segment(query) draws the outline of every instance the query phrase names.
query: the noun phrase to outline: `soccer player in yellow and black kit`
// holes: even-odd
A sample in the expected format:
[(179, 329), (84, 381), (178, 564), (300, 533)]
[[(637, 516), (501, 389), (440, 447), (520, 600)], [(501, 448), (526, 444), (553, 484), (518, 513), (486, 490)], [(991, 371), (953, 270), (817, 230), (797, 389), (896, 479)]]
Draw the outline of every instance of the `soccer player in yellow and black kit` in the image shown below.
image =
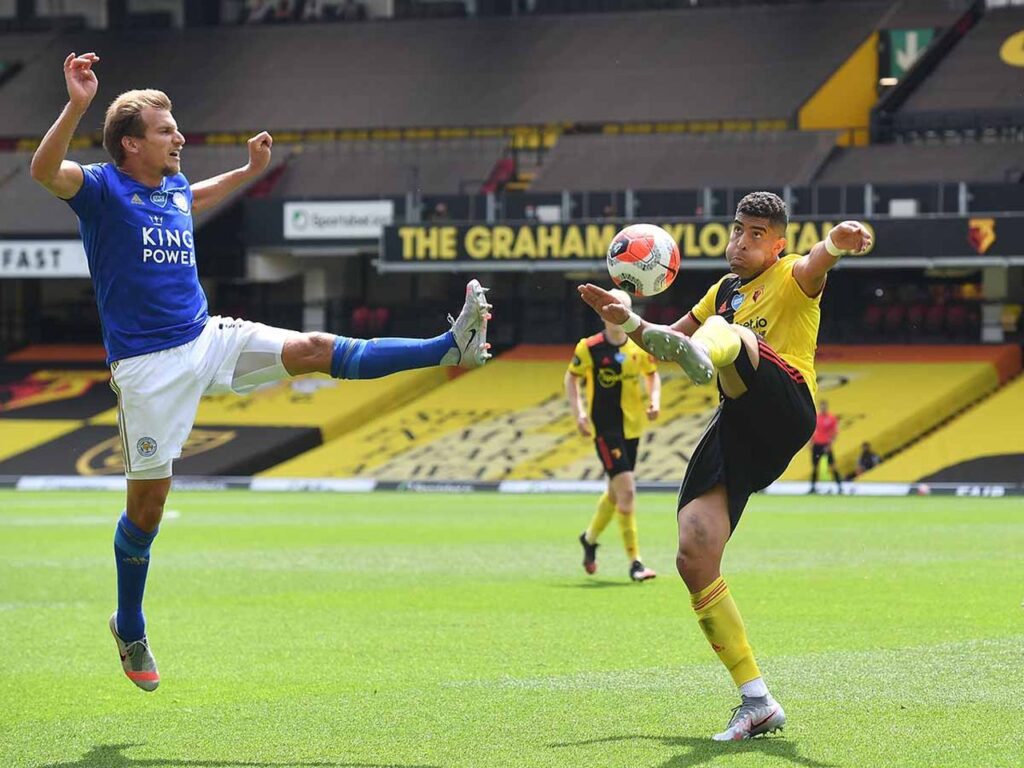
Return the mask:
[[(633, 581), (641, 582), (656, 577), (656, 572), (644, 566), (640, 558), (635, 510), (636, 486), (634, 471), (639, 441), (645, 421), (656, 419), (660, 409), (660, 381), (655, 360), (631, 340), (617, 324), (605, 322), (605, 331), (579, 341), (564, 379), (565, 392), (579, 433), (590, 438), (592, 423), (595, 448), (609, 481), (587, 530), (578, 537), (584, 552), (583, 567), (590, 575), (597, 571), (596, 553), (598, 538), (614, 515), (617, 519), (630, 567), (629, 574)], [(625, 306), (631, 307), (630, 295), (614, 289), (609, 294)], [(579, 383), (585, 381), (589, 415), (582, 399)]]
[(731, 273), (719, 280), (688, 314), (669, 327), (647, 324), (605, 290), (589, 284), (579, 287), (581, 296), (604, 320), (620, 324), (630, 337), (660, 360), (677, 362), (696, 385), (710, 382), (717, 371), (721, 403), (693, 452), (682, 482), (677, 507), (678, 532), (677, 570), (688, 588), (700, 628), (740, 689), (741, 700), (724, 732), (715, 735), (714, 740), (740, 740), (782, 728), (786, 714), (768, 691), (753, 655), (740, 614), (719, 569), (723, 552), (751, 494), (776, 480), (814, 432), (816, 379), (814, 361), (820, 314), (820, 300), (828, 272), (845, 253), (864, 252), (871, 246), (871, 233), (858, 222), (846, 221), (835, 227), (806, 256), (784, 255), (788, 219), (785, 203), (775, 194), (755, 191), (739, 202), (726, 253)]

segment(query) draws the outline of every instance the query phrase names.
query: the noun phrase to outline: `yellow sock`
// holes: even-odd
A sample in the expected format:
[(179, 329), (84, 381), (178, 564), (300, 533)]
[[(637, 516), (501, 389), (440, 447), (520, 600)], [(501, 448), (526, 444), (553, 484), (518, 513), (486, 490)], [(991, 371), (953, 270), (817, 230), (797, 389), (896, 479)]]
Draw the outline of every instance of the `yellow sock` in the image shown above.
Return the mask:
[(607, 527), (616, 509), (607, 492), (600, 497), (598, 504), (597, 509), (589, 525), (585, 535), (587, 542), (591, 544), (596, 543), (598, 538), (603, 530)]
[(628, 559), (632, 562), (640, 559), (639, 554), (637, 527), (635, 510), (630, 514), (625, 514), (617, 510), (617, 518), (623, 542)]
[(694, 332), (692, 339), (702, 344), (706, 349), (713, 365), (718, 368), (730, 365), (735, 361), (739, 354), (742, 344), (739, 334), (721, 316), (713, 315)]
[(701, 629), (719, 658), (729, 671), (737, 687), (762, 676), (748, 641), (741, 616), (723, 578), (720, 577), (698, 593), (691, 594), (691, 602)]

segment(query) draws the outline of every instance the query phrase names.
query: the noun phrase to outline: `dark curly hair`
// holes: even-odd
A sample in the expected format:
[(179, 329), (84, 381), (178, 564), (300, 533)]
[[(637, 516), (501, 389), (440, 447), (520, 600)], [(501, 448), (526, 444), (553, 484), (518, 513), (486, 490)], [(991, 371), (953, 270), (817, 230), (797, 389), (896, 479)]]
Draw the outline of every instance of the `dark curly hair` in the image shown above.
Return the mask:
[(766, 219), (784, 235), (788, 224), (788, 213), (785, 201), (774, 193), (763, 191), (748, 193), (739, 201), (736, 211), (737, 217), (741, 214), (748, 216)]

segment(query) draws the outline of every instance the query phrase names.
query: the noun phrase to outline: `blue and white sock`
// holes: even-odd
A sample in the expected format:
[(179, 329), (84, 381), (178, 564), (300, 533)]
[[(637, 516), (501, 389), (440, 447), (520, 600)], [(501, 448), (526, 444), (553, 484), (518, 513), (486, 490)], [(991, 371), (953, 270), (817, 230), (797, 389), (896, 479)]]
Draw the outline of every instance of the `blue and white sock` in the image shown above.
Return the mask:
[(401, 371), (439, 365), (446, 354), (455, 347), (454, 335), (449, 331), (432, 339), (378, 338), (367, 340), (338, 336), (335, 341), (331, 367), (331, 377), (345, 379), (375, 379)]
[(118, 605), (116, 624), (118, 633), (126, 643), (141, 639), (145, 633), (145, 621), (142, 609), (143, 596), (150, 559), (150, 547), (160, 528), (155, 529), (151, 532), (145, 532), (129, 520), (126, 513), (122, 513), (117, 525), (114, 540), (114, 548), (117, 571)]

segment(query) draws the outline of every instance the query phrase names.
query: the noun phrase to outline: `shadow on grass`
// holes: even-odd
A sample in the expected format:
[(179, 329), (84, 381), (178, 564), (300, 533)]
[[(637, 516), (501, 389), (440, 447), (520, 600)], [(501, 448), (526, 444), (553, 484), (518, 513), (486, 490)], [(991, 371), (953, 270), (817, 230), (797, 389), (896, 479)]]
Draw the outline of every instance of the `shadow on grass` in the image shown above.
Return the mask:
[(716, 742), (704, 737), (635, 735), (631, 736), (616, 736), (575, 742), (555, 743), (550, 746), (554, 748), (594, 745), (613, 742), (643, 740), (657, 742), (673, 750), (686, 749), (658, 764), (658, 768), (685, 768), (712, 764), (717, 758), (728, 758), (734, 755), (752, 753), (765, 758), (772, 757), (786, 760), (795, 765), (807, 768), (837, 768), (832, 764), (801, 756), (798, 752), (796, 743), (780, 736), (774, 737), (767, 736), (736, 742)]
[(274, 761), (222, 760), (186, 760), (171, 758), (150, 758), (134, 759), (122, 753), (140, 744), (113, 744), (96, 746), (76, 761), (51, 763), (38, 768), (250, 768), (438, 768), (434, 766), (425, 766), (355, 762), (305, 761), (286, 762)]
[(562, 583), (551, 585), (560, 588), (587, 589), (600, 589), (618, 587), (635, 587), (634, 583), (627, 581), (618, 581), (594, 579), (570, 583)]

